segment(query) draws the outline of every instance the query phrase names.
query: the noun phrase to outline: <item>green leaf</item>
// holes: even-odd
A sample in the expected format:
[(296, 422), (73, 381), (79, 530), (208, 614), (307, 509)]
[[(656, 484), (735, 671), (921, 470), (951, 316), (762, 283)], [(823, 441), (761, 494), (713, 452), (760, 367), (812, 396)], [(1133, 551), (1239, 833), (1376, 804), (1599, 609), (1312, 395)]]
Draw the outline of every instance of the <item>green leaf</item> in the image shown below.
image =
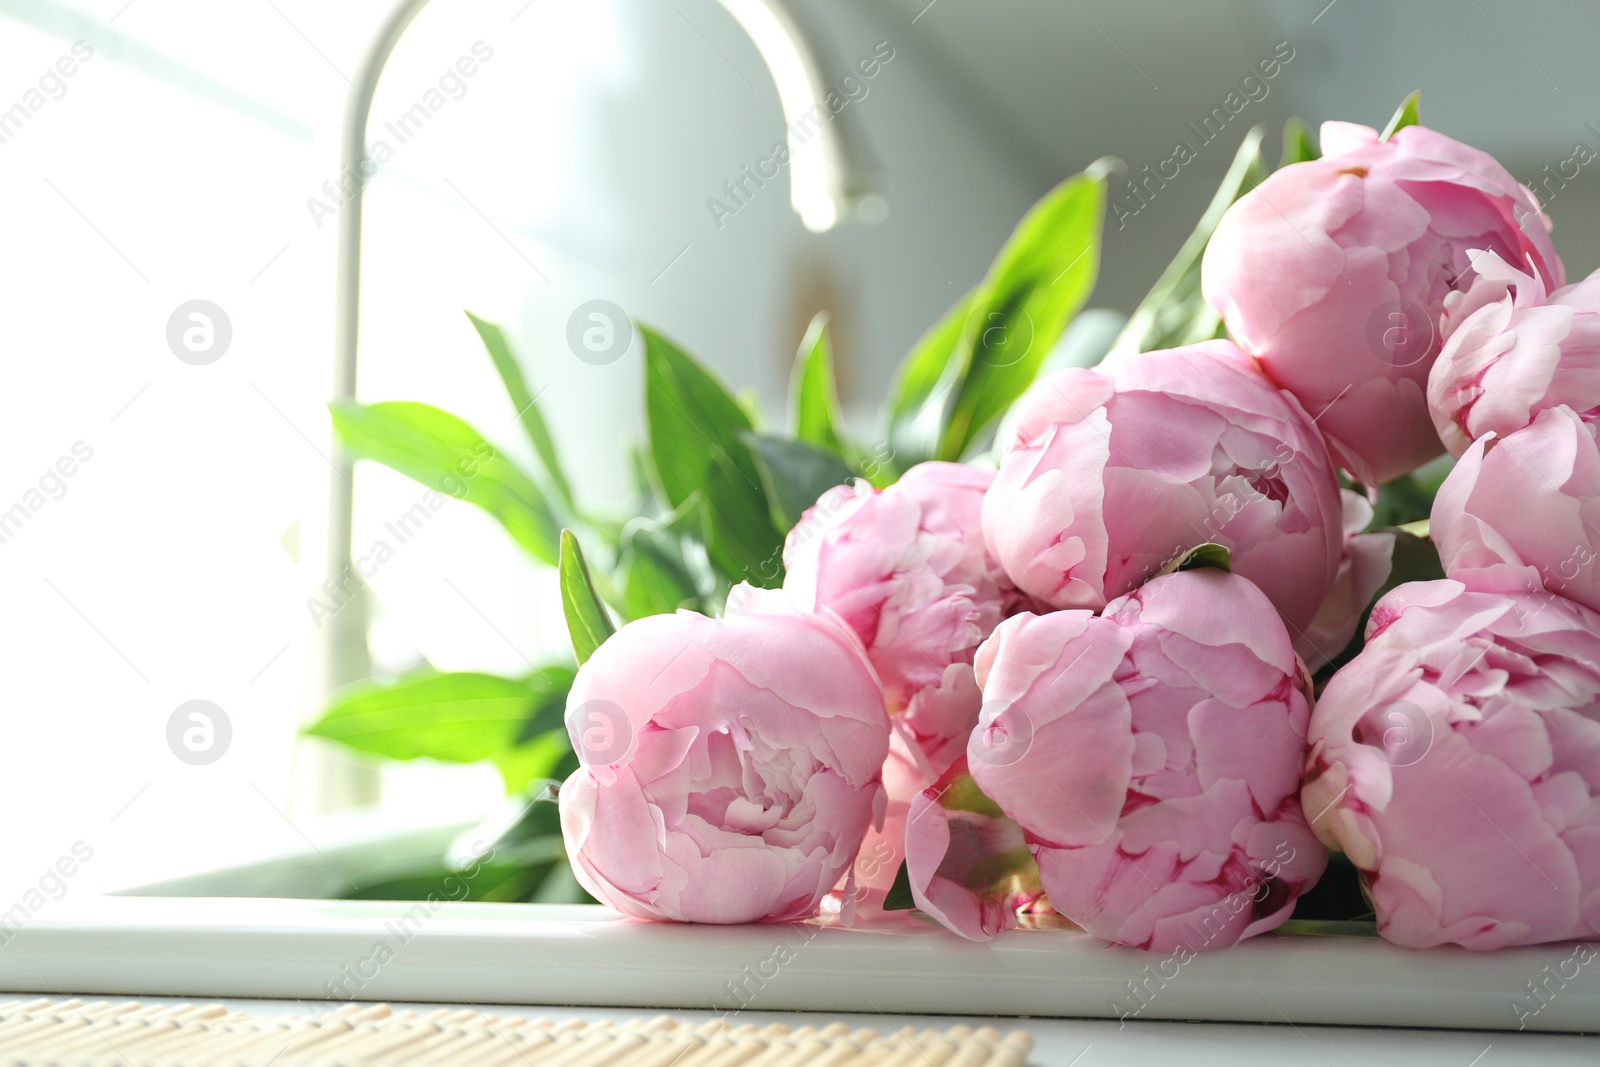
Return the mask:
[(1390, 575), (1374, 598), (1374, 602), (1399, 585), (1407, 583), (1438, 580), (1446, 577), (1437, 550), (1433, 543), (1404, 529), (1396, 528)]
[(500, 753), (491, 760), (502, 777), (508, 794), (515, 795), (524, 791), (529, 783), (553, 775), (566, 757), (571, 754), (571, 742), (563, 723), (565, 700), (564, 696), (556, 706), (556, 728), (547, 730), (526, 743)]
[(697, 560), (693, 551), (705, 541), (703, 514), (700, 495), (696, 494), (664, 519), (637, 519), (623, 528), (621, 564), (624, 606), (629, 618), (636, 619), (651, 615), (671, 613), (683, 607), (699, 610), (703, 607), (702, 598), (709, 584), (704, 575), (703, 555)]
[(1261, 152), (1264, 129), (1257, 127), (1249, 130), (1222, 182), (1201, 219), (1162, 274), (1129, 318), (1113, 350), (1119, 352), (1143, 352), (1195, 343), (1221, 336), (1221, 317), (1206, 303), (1201, 292), (1201, 263), (1207, 244), (1228, 207), (1266, 178), (1266, 164)]
[(768, 584), (757, 572), (781, 545), (782, 535), (772, 522), (758, 464), (742, 437), (756, 429), (748, 414), (710, 372), (654, 330), (641, 326), (646, 345), (647, 407), (651, 456), (658, 484), (674, 509), (698, 492), (705, 503), (707, 550), (714, 565), (733, 581), (746, 580), (759, 585)]
[(1320, 158), (1320, 153), (1310, 130), (1304, 121), (1294, 116), (1286, 122), (1283, 135), (1283, 150), (1279, 165), (1280, 169), (1295, 163), (1314, 160)]
[(628, 439), (624, 445), (630, 485), (638, 500), (634, 508), (635, 514), (653, 517), (660, 516), (670, 509), (662, 506), (660, 494), (653, 481), (653, 474), (645, 448), (636, 440)]
[(555, 743), (546, 739), (551, 732), (563, 730), (562, 712), (574, 672), (568, 667), (550, 666), (519, 679), (470, 672), (440, 673), (429, 668), (391, 682), (363, 681), (338, 692), (321, 717), (302, 732), (337, 742), (352, 750), (396, 760), (427, 758), (463, 764), (491, 760), (501, 767), (523, 768), (521, 773), (507, 774), (507, 789), (514, 792), (524, 787), (540, 764), (552, 767), (562, 754), (564, 731)]
[(410, 901), (471, 901), (518, 902), (531, 898), (558, 867), (567, 866), (560, 848), (561, 838), (548, 839), (543, 851), (549, 855), (541, 862), (481, 863), (462, 871), (452, 870), (440, 862), (392, 876), (360, 881), (343, 895), (342, 899)]
[(968, 321), (982, 286), (969, 292), (918, 340), (897, 371), (887, 402), (887, 432), (899, 469), (905, 469), (932, 455), (943, 423), (941, 410), (936, 425), (932, 425), (936, 400), (947, 393), (959, 370), (957, 355), (966, 333)]
[[(365, 405), (352, 401), (336, 401), (329, 404), (334, 427), (343, 447), (356, 457), (377, 461), (442, 493), (474, 504), (495, 517), (515, 540), (541, 561), (555, 565), (559, 526), (541, 489), (521, 470), (499, 454), (481, 434), (456, 416), (419, 402), (387, 402)], [(413, 507), (409, 515), (434, 508), (427, 500)]]
[(1035, 378), (1042, 363), (1090, 291), (1097, 272), (1105, 195), (1102, 169), (1098, 166), (1059, 185), (1030, 210), (997, 256), (984, 280), (945, 314), (919, 341), (899, 368), (887, 406), (888, 437), (901, 470), (927, 458), (960, 459)]
[(1430, 517), (1436, 489), (1423, 484), (1412, 474), (1406, 474), (1380, 486), (1377, 500), (1374, 505), (1374, 518), (1367, 529), (1371, 530), (1404, 526)]
[(907, 864), (903, 861), (881, 907), (886, 911), (910, 910), (916, 907), (911, 888)]
[(532, 445), (539, 456), (559, 498), (570, 514), (576, 515), (574, 496), (559, 459), (552, 436), (533, 395), (529, 390), (519, 364), (512, 352), (501, 328), (480, 318), (468, 310), (466, 314), (482, 340), (500, 376), (507, 393)]
[(1188, 550), (1171, 568), (1162, 573), (1178, 572), (1204, 568), (1215, 568), (1231, 572), (1231, 552), (1226, 546), (1211, 541)]
[(1427, 497), (1431, 504), (1444, 481), (1455, 467), (1457, 460), (1446, 452), (1410, 472), (1410, 477)]
[(793, 374), (791, 389), (795, 434), (797, 438), (838, 455), (844, 455), (844, 447), (840, 431), (843, 421), (837, 397), (832, 351), (827, 328), (829, 319), (827, 313), (820, 313), (814, 317), (800, 346)]
[(596, 591), (576, 538), (570, 531), (563, 530), (560, 534), (559, 578), (565, 618), (577, 663), (583, 664), (616, 629)]
[(577, 771), (581, 763), (577, 753), (573, 751), (569, 742), (566, 752), (557, 763), (550, 776), (559, 781), (564, 781)]
[(449, 860), (455, 866), (463, 866), (472, 861), (488, 858), (497, 852), (561, 833), (558, 801), (560, 782), (552, 778), (530, 783), (525, 795), (504, 798), (482, 822), (458, 835), (450, 847)]
[(304, 729), (304, 733), (333, 740), (355, 750), (398, 760), (426, 757), (453, 762), (478, 762), (511, 745), (537, 696), (525, 681), (478, 673), (441, 673), (428, 669), (391, 683), (363, 682), (340, 691), (319, 720)]
[(1031, 385), (1042, 363), (1092, 289), (1097, 274), (1105, 201), (1104, 173), (1097, 167), (1058, 185), (1025, 216), (992, 265), (968, 319), (961, 349), (965, 356), (953, 394), (938, 453), (939, 458), (958, 462), (991, 424)]
[(534, 741), (548, 733), (565, 730), (564, 714), (567, 697), (575, 676), (573, 669), (567, 666), (549, 666), (537, 669), (522, 679), (536, 695), (528, 715), (514, 739), (518, 745)]
[(776, 437), (752, 434), (746, 437), (757, 457), (774, 522), (784, 529), (791, 529), (825, 491), (853, 479), (855, 473), (835, 456), (803, 442)]
[(529, 783), (525, 793), (506, 797), (480, 822), (456, 835), (445, 854), (445, 862), (454, 869), (469, 868), (473, 863), (541, 862), (549, 858), (548, 849), (550, 840), (559, 841), (562, 834), (558, 801), (560, 782), (547, 778)]
[(1386, 141), (1401, 129), (1419, 124), (1419, 102), (1422, 91), (1418, 90), (1408, 95), (1388, 122), (1380, 136), (1380, 141)]

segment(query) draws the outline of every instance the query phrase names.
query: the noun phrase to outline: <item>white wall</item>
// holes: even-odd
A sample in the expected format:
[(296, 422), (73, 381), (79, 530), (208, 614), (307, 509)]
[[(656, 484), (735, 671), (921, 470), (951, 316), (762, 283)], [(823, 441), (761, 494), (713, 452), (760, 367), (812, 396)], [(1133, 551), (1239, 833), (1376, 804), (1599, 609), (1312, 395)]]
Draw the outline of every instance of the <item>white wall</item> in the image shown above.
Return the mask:
[[(494, 52), (370, 185), (361, 391), (366, 399), (423, 398), (467, 417), (514, 455), (524, 448), (462, 307), (507, 324), (587, 500), (619, 507), (625, 499), (621, 441), (641, 431), (639, 352), (603, 368), (582, 363), (565, 347), (566, 320), (581, 302), (604, 297), (666, 330), (780, 411), (792, 350), (813, 309), (834, 310), (848, 401), (862, 425), (902, 352), (980, 273), (1021, 213), (1052, 184), (1106, 152), (1149, 163), (1278, 39), (1293, 41), (1298, 57), (1249, 121), (1343, 115), (1379, 123), (1407, 90), (1422, 86), (1427, 121), (1500, 154), (1525, 179), (1565, 156), (1599, 116), (1592, 4), (1397, 5), (1341, 0), (1334, 6), (1257, 2), (1063, 5), (1032, 0), (813, 0), (832, 28), (838, 73), (883, 40), (896, 52), (853, 108), (885, 169), (890, 222), (812, 236), (794, 218), (781, 180), (718, 228), (705, 201), (780, 135), (780, 109), (755, 51), (714, 0), (437, 0), (400, 47), (374, 107), (381, 124), (415, 104), (479, 40)], [(306, 203), (333, 174), (340, 102), (383, 3), (303, 0), (0, 0), (0, 111), (19, 101), (79, 38), (96, 52), (0, 149), (0, 368), (0, 511), (20, 501), (80, 439), (94, 452), (0, 549), (0, 650), (6, 670), (0, 730), (0, 912), (79, 838), (97, 849), (73, 891), (141, 881), (302, 845), (325, 831), (292, 732), (311, 707), (305, 678), (316, 633), (308, 618), (325, 504), (333, 226), (316, 226)], [(481, 513), (452, 505), (373, 579), (385, 607), (375, 642), (390, 667), (426, 655), (442, 667), (516, 671), (561, 646), (549, 583)], [(1109, 234), (1101, 303), (1129, 308), (1180, 241), (1226, 165), (1232, 144), (1205, 156), (1129, 227)], [(387, 773), (388, 819), (444, 818), (479, 810), (499, 788), (488, 770), (408, 768)], [(227, 756), (207, 768), (184, 765), (166, 747), (166, 723), (179, 703), (202, 696), (225, 708), (235, 733)], [(232, 347), (209, 367), (180, 363), (164, 338), (173, 308), (196, 297), (221, 304), (233, 323)], [(1552, 203), (1559, 246), (1577, 274), (1600, 262), (1600, 183), (1587, 171)], [(361, 470), (358, 546), (418, 499), (417, 486), (379, 469)]]

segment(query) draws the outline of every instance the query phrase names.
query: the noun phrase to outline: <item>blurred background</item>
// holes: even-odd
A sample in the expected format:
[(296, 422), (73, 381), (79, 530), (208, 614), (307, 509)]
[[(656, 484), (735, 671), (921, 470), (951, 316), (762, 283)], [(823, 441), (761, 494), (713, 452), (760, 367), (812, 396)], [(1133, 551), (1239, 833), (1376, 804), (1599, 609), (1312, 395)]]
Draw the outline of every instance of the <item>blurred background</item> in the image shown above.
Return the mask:
[[(716, 0), (434, 0), (400, 44), (377, 93), (370, 143), (388, 146), (367, 188), (361, 350), (362, 399), (421, 399), (464, 416), (512, 456), (524, 455), (513, 412), (462, 309), (505, 325), (586, 502), (622, 507), (628, 498), (623, 446), (643, 425), (639, 345), (604, 366), (577, 358), (566, 337), (576, 308), (603, 299), (660, 328), (780, 412), (796, 345), (814, 311), (832, 312), (844, 405), (864, 437), (896, 363), (920, 333), (977, 280), (1022, 213), (1055, 183), (1107, 155), (1119, 157), (1095, 307), (1130, 311), (1189, 232), (1250, 125), (1264, 125), (1271, 159), (1288, 116), (1382, 125), (1408, 91), (1422, 89), (1422, 121), (1491, 152), (1545, 201), (1571, 278), (1600, 265), (1599, 8), (1583, 2), (1287, 0), (796, 0), (840, 83), (871, 55), (879, 69), (850, 90), (849, 113), (882, 177), (885, 219), (811, 233), (790, 208), (787, 176), (726, 193), (784, 134), (777, 93), (755, 47)], [(93, 851), (64, 892), (97, 892), (401, 828), (475, 819), (503, 792), (493, 768), (413, 764), (365, 768), (296, 732), (318, 709), (315, 620), (328, 499), (338, 127), (350, 82), (390, 4), (376, 0), (0, 0), (0, 367), (0, 516), (0, 661), (6, 667), (0, 717), (0, 911), (25, 896), (60, 855)], [(372, 576), (374, 665), (519, 673), (566, 642), (552, 581), (482, 512), (450, 503)], [(356, 545), (371, 544), (423, 489), (367, 463), (357, 474)], [(228, 724), (214, 763), (176, 759), (168, 734), (175, 708), (208, 700)], [(204, 365), (176, 359), (168, 326), (183, 304), (211, 302), (228, 324)], [(1175, 177), (1130, 190), (1182, 143), (1194, 152)], [(396, 126), (421, 101), (429, 119)]]

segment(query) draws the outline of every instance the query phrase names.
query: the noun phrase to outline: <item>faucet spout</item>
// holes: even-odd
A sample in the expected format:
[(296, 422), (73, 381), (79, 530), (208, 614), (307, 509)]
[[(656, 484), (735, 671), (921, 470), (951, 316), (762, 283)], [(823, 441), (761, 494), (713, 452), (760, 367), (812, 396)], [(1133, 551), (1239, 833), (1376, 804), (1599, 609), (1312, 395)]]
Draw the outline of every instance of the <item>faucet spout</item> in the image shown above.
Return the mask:
[[(817, 34), (806, 27), (792, 0), (719, 0), (755, 43), (777, 86), (787, 128), (792, 204), (806, 228), (819, 233), (845, 221), (874, 221), (885, 216), (876, 173), (857, 128), (858, 116), (846, 108), (835, 112), (828, 104), (830, 89)], [(334, 399), (352, 399), (356, 396), (363, 189), (357, 182), (338, 216), (334, 313)], [(371, 109), (379, 79), (395, 47), (428, 0), (397, 0), (379, 29), (353, 80), (341, 131), (341, 164), (351, 173), (361, 173)], [(370, 675), (364, 590), (358, 590), (344, 609), (329, 619), (321, 640), (320, 683), (324, 691)], [(327, 578), (337, 584), (350, 573), (353, 505), (352, 461), (337, 450), (333, 460), (326, 547)]]
[(822, 47), (788, 0), (719, 0), (755, 44), (776, 85), (787, 128), (792, 206), (808, 229), (820, 233), (846, 221), (874, 222), (885, 216), (878, 176), (852, 111), (830, 107), (829, 98), (842, 99), (829, 89)]

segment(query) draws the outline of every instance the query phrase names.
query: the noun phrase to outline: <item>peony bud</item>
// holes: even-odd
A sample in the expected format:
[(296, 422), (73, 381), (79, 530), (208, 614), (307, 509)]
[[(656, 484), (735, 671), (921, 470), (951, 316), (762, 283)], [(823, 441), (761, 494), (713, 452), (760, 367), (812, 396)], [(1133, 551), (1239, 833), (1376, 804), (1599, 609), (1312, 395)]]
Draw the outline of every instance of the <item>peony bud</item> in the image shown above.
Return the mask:
[(851, 865), (868, 828), (883, 815), (882, 771), (890, 731), (877, 678), (850, 631), (827, 614), (799, 614), (780, 591), (746, 590), (729, 616), (717, 621), (689, 611), (640, 619), (620, 629), (580, 668), (569, 696), (566, 722), (582, 766), (559, 789), (563, 833), (574, 873), (585, 890), (619, 910), (643, 918), (715, 923), (791, 920), (808, 917)]
[(1321, 128), (1324, 157), (1282, 168), (1233, 205), (1216, 229), (1202, 261), (1203, 291), (1242, 348), (1259, 360), (1268, 378), (1295, 395), (1316, 419), (1338, 461), (1371, 487), (1412, 470), (1442, 450), (1424, 398), (1429, 372), (1442, 345), (1441, 319), (1451, 294), (1467, 288), (1474, 278), (1473, 253), (1488, 250), (1515, 264), (1530, 263), (1551, 289), (1564, 283), (1563, 267), (1548, 238), (1549, 224), (1534, 198), (1493, 157), (1422, 126), (1407, 126), (1382, 142), (1371, 128), (1331, 121)]

